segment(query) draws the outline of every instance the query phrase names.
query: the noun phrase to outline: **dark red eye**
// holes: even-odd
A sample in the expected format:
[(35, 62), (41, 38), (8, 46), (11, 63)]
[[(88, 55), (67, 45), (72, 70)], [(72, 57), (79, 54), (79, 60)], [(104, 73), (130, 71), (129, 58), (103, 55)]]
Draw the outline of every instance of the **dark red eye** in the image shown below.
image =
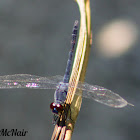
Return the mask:
[(61, 104), (57, 104), (56, 108), (58, 112), (61, 112), (63, 110), (63, 106)]
[(63, 106), (61, 104), (51, 103), (50, 105), (50, 109), (51, 109), (53, 113), (57, 114), (62, 112), (63, 110)]
[(50, 109), (52, 110), (58, 106), (56, 104), (52, 102), (50, 105)]

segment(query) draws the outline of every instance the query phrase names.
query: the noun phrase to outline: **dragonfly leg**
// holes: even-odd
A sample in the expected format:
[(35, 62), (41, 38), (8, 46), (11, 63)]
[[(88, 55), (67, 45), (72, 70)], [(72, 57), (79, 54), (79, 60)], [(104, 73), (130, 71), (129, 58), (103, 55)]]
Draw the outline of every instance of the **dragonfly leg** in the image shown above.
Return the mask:
[[(71, 115), (71, 111), (70, 104), (66, 104), (65, 106), (64, 113), (65, 120), (70, 121), (73, 123), (75, 122), (73, 121)], [(69, 117), (68, 118), (68, 113), (69, 113)], [(68, 112), (68, 111), (69, 111), (69, 112)]]

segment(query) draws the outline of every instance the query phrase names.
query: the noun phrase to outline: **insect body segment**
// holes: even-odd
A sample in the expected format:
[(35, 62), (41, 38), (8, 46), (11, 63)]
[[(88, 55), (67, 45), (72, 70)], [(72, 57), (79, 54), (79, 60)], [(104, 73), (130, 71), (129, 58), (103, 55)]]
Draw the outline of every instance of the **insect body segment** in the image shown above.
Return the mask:
[(76, 41), (78, 26), (78, 21), (76, 20), (74, 24), (73, 30), (72, 33), (71, 50), (69, 51), (69, 55), (67, 63), (66, 70), (64, 75), (63, 82), (60, 82), (59, 85), (58, 85), (54, 95), (54, 102), (50, 104), (50, 108), (54, 114), (59, 114), (57, 115), (61, 114), (62, 110), (63, 110), (63, 106), (66, 99), (68, 87), (68, 83), (70, 78), (70, 72), (72, 63), (72, 59), (74, 48)]
[(68, 83), (69, 82), (70, 74), (71, 66), (72, 62), (72, 58), (75, 44), (77, 35), (78, 25), (78, 21), (76, 20), (74, 24), (73, 30), (72, 33), (71, 47), (71, 50), (69, 51), (69, 55), (67, 63), (66, 69), (63, 80), (64, 83)]

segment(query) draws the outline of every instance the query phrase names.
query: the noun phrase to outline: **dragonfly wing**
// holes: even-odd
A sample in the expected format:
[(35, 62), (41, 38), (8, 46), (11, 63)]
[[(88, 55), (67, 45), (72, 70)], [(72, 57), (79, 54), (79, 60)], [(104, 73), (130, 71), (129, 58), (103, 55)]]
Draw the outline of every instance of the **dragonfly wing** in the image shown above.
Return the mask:
[(10, 75), (0, 76), (0, 89), (18, 88), (26, 88), (43, 89), (56, 89), (57, 83), (64, 79), (63, 78), (62, 76), (45, 77), (43, 77), (27, 74), (16, 74), (14, 75)]
[(82, 89), (83, 93), (83, 97), (87, 98), (92, 99), (98, 102), (106, 105), (112, 107), (117, 108), (121, 108), (127, 105), (128, 103), (127, 101), (122, 98), (122, 97), (115, 93), (110, 90), (106, 89), (106, 88), (95, 85), (90, 85), (86, 83), (83, 83), (85, 84), (79, 83), (77, 88)]

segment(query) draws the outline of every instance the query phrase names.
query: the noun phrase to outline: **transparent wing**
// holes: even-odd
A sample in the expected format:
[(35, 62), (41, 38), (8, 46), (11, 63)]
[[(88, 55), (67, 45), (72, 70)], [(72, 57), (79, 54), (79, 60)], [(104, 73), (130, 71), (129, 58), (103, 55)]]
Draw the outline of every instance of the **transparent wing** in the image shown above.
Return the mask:
[(128, 103), (127, 101), (122, 98), (122, 97), (115, 93), (110, 90), (106, 89), (106, 88), (95, 85), (90, 85), (86, 83), (82, 84), (83, 83), (79, 83), (77, 88), (84, 90), (83, 91), (83, 97), (87, 98), (92, 99), (98, 102), (106, 105), (112, 107), (117, 108), (121, 108), (127, 105)]
[(63, 80), (63, 77), (61, 76), (44, 77), (42, 77), (33, 75), (25, 74), (16, 74), (14, 75), (10, 75), (0, 76), (0, 89), (18, 88), (27, 88), (44, 89), (56, 89), (56, 87), (58, 83), (59, 82)]

